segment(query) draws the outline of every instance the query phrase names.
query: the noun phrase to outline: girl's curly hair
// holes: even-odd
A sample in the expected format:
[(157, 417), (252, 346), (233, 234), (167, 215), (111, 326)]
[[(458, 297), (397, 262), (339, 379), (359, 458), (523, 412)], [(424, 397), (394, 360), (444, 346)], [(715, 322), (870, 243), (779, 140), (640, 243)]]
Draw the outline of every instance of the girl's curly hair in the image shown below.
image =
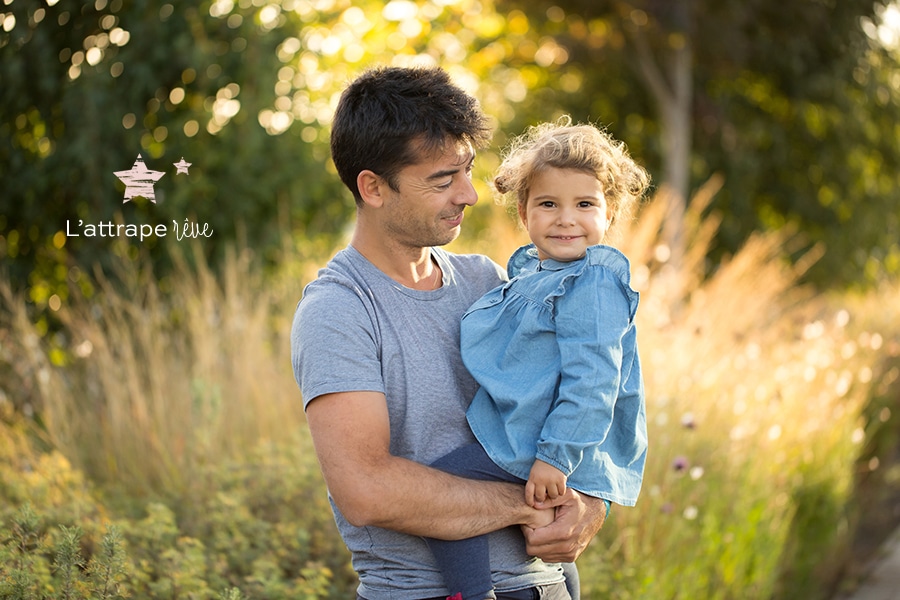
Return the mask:
[(535, 176), (549, 168), (571, 169), (594, 175), (601, 183), (607, 203), (612, 227), (629, 220), (649, 186), (650, 178), (646, 170), (631, 158), (625, 145), (594, 125), (586, 124), (573, 125), (571, 117), (565, 116), (554, 122), (547, 122), (529, 128), (521, 135), (513, 139), (505, 152), (503, 160), (492, 182), (494, 190), (512, 207), (524, 207)]

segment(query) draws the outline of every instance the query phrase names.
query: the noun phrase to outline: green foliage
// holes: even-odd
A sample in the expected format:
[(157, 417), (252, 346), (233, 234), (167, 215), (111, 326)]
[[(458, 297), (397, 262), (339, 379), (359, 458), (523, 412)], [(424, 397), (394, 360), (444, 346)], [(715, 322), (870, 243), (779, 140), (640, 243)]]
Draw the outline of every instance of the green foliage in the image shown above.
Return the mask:
[(94, 584), (94, 597), (103, 600), (113, 600), (126, 597), (125, 588), (125, 581), (128, 575), (127, 559), (125, 554), (123, 537), (120, 528), (115, 526), (110, 526), (101, 540), (99, 551), (93, 556), (88, 564), (87, 571), (88, 576)]
[(63, 600), (71, 600), (77, 597), (84, 597), (79, 594), (83, 586), (81, 571), (86, 565), (81, 553), (79, 544), (82, 536), (80, 528), (76, 527), (68, 528), (62, 525), (59, 530), (59, 539), (57, 540), (54, 565), (56, 571), (55, 575), (59, 582), (57, 597)]
[[(245, 464), (223, 465), (210, 474), (208, 497), (193, 497), (194, 504), (184, 516), (178, 517), (169, 506), (158, 502), (147, 504), (144, 516), (133, 520), (122, 518), (97, 538), (85, 535), (80, 526), (67, 526), (47, 519), (46, 507), (39, 513), (26, 503), (14, 513), (8, 512), (0, 522), (0, 598), (116, 599), (129, 597), (136, 598), (302, 598), (308, 600), (348, 596), (356, 582), (344, 547), (335, 531), (322, 487), (310, 484), (305, 475), (298, 476), (299, 460), (289, 451), (261, 447)], [(56, 519), (70, 520), (77, 507), (71, 504), (55, 514)], [(97, 532), (98, 523), (89, 528)]]
[[(0, 550), (0, 598), (20, 599), (37, 598), (51, 598), (60, 600), (111, 599), (124, 598), (122, 583), (127, 573), (120, 532), (111, 525), (101, 539), (101, 549), (88, 563), (82, 552), (83, 531), (78, 527), (67, 527), (63, 525), (51, 530), (28, 504), (24, 504), (11, 519), (8, 538)], [(55, 543), (46, 542), (48, 537), (55, 537)], [(6, 532), (7, 523), (3, 522), (1, 531)]]
[[(343, 202), (338, 180), (322, 175), (328, 152), (323, 142), (304, 138), (299, 127), (282, 136), (271, 136), (257, 123), (257, 114), (273, 101), (279, 66), (274, 50), (281, 40), (258, 23), (256, 8), (236, 9), (231, 19), (213, 18), (207, 2), (168, 4), (152, 2), (40, 3), (20, 0), (4, 8), (16, 21), (11, 31), (0, 30), (0, 178), (5, 182), (0, 207), (0, 252), (14, 282), (29, 292), (29, 300), (42, 310), (54, 293), (65, 301), (69, 286), (96, 263), (107, 265), (116, 255), (132, 259), (144, 251), (152, 256), (161, 275), (168, 267), (164, 246), (175, 238), (173, 222), (181, 225), (185, 219), (209, 226), (214, 233), (203, 241), (207, 256), (218, 261), (225, 246), (240, 238), (265, 258), (281, 246), (283, 230), (335, 235), (351, 215), (352, 203)], [(156, 204), (141, 199), (123, 204), (123, 186), (112, 173), (128, 169), (140, 152), (149, 168), (166, 173), (156, 187)], [(165, 240), (154, 236), (142, 241), (77, 235), (80, 222), (97, 224), (105, 222), (160, 225), (169, 230)], [(172, 164), (183, 157), (192, 164), (190, 175), (176, 174)]]
[(827, 596), (828, 590), (823, 588), (822, 583), (829, 581), (831, 572), (838, 566), (831, 561), (835, 549), (847, 534), (845, 503), (839, 490), (834, 487), (832, 482), (817, 477), (811, 473), (806, 473), (802, 483), (795, 491), (792, 503), (796, 508), (789, 539), (784, 546), (782, 561), (783, 575), (779, 592), (780, 597), (791, 598), (799, 595), (821, 597)]
[(3, 565), (7, 565), (0, 580), (0, 597), (5, 597), (17, 599), (28, 599), (36, 597), (36, 584), (31, 577), (35, 570), (36, 561), (33, 553), (37, 553), (40, 549), (42, 544), (42, 537), (38, 529), (38, 522), (37, 517), (28, 504), (13, 519), (8, 535), (3, 536), (3, 545), (0, 549), (0, 556)]
[(106, 499), (118, 509), (111, 510), (85, 480), (57, 451), (41, 451), (31, 429), (0, 420), (0, 598), (175, 598), (190, 594), (196, 597), (305, 598), (347, 597), (356, 582), (346, 550), (334, 527), (323, 484), (307, 440), (281, 446), (262, 442), (239, 460), (214, 462), (196, 474), (195, 484), (184, 496), (148, 503), (113, 490)]

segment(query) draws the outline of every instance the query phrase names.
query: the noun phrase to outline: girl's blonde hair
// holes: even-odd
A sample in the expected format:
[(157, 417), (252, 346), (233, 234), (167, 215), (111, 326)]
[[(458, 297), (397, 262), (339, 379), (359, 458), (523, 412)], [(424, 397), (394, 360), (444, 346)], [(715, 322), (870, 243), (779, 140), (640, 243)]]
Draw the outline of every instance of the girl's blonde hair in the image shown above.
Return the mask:
[(650, 178), (646, 170), (631, 158), (624, 143), (617, 141), (604, 131), (591, 124), (572, 125), (570, 116), (564, 116), (557, 121), (544, 123), (528, 128), (526, 132), (512, 140), (493, 181), (493, 187), (511, 206), (524, 208), (534, 177), (549, 168), (571, 169), (594, 175), (601, 183), (608, 207), (612, 227), (631, 218), (637, 205), (649, 186)]

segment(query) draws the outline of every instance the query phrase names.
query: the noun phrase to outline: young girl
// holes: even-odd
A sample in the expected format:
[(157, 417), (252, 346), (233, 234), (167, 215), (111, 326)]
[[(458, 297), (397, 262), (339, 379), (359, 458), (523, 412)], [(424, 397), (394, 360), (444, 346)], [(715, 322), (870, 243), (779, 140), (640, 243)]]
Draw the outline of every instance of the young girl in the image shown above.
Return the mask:
[[(508, 264), (509, 282), (483, 296), (462, 318), (461, 343), (463, 362), (481, 386), (466, 414), (478, 444), (468, 445), (436, 461), (434, 467), (470, 478), (525, 482), (525, 501), (532, 506), (564, 495), (567, 486), (587, 495), (633, 507), (640, 491), (647, 448), (644, 399), (634, 320), (639, 296), (630, 286), (630, 262), (618, 251), (604, 244), (611, 226), (626, 219), (649, 185), (648, 173), (631, 159), (623, 145), (592, 125), (575, 125), (568, 118), (529, 129), (513, 143), (494, 180), (496, 191), (513, 199), (532, 243), (515, 251)], [(497, 597), (492, 587), (487, 540), (479, 537), (456, 541), (427, 540), (451, 594), (448, 600), (480, 600)], [(577, 581), (574, 564), (560, 570)]]

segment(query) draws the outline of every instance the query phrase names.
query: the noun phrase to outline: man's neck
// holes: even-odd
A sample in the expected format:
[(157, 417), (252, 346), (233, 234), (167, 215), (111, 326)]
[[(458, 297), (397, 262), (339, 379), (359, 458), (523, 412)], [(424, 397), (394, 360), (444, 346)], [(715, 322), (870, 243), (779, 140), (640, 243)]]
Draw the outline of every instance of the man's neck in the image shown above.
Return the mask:
[(404, 286), (415, 289), (432, 289), (439, 287), (440, 273), (437, 264), (432, 261), (431, 249), (427, 247), (413, 247), (400, 244), (384, 236), (368, 235), (365, 231), (358, 227), (351, 238), (350, 245), (390, 278)]

